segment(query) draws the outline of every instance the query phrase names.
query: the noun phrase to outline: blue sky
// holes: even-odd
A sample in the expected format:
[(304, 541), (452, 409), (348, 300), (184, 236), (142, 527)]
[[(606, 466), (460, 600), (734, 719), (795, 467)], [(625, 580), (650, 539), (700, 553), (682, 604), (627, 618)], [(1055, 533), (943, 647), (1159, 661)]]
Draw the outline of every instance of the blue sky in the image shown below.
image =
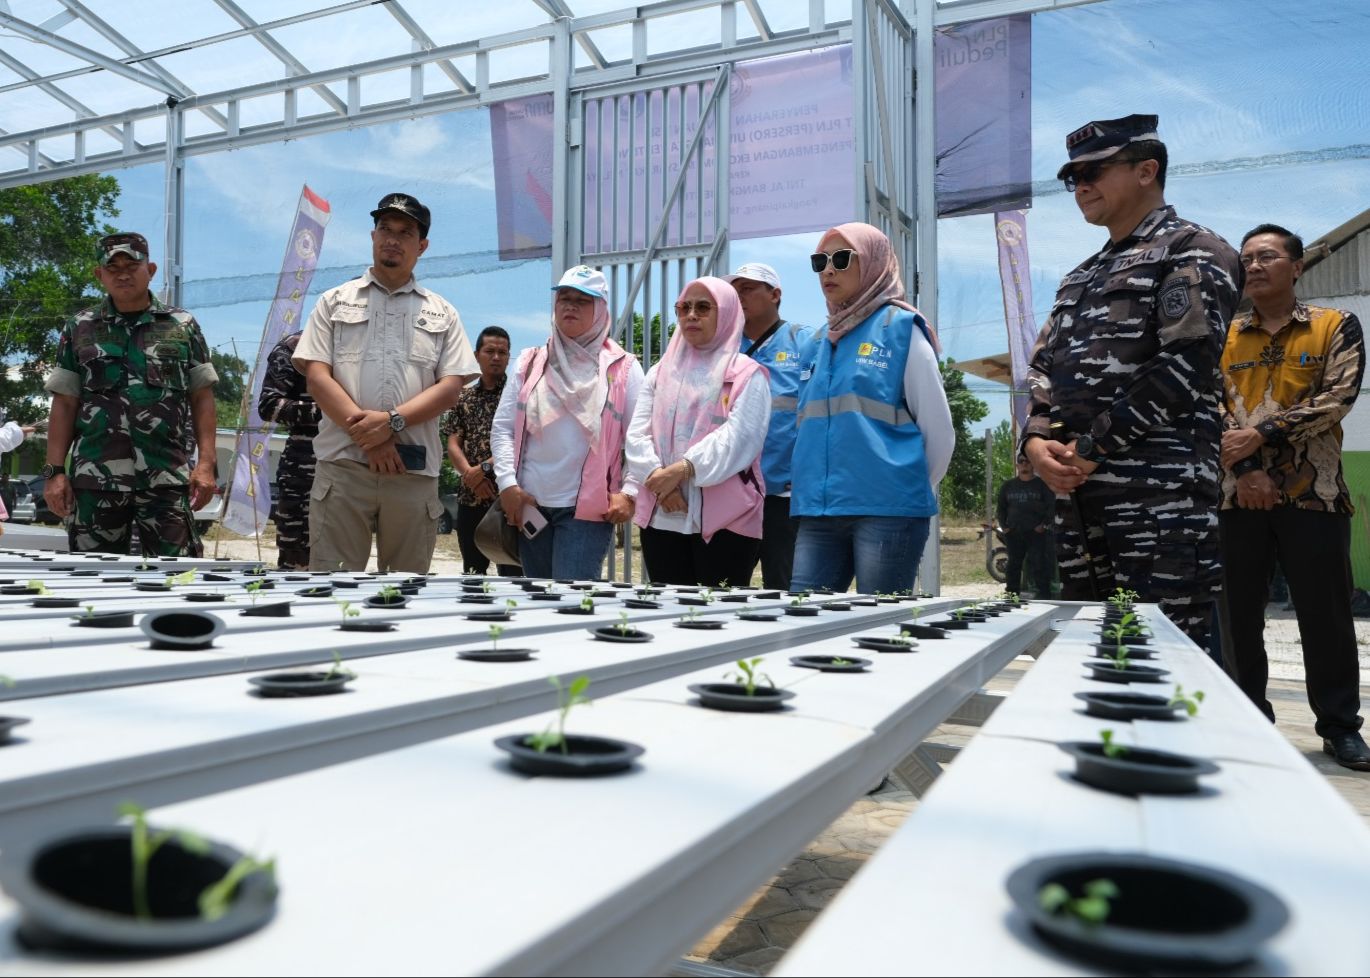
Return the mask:
[[(1319, 0), (1290, 15), (1288, 5), (1271, 0), (1243, 3), (1236, 19), (1233, 3), (1186, 0), (1111, 0), (1033, 17), (1033, 175), (1037, 191), (1028, 221), (1034, 303), (1040, 325), (1061, 276), (1104, 242), (1106, 233), (1083, 223), (1071, 198), (1053, 180), (1067, 132), (1091, 119), (1155, 111), (1174, 167), (1166, 195), (1180, 213), (1236, 241), (1251, 225), (1272, 219), (1314, 239), (1370, 205), (1370, 101), (1363, 93), (1370, 53), (1370, 4), (1360, 0)], [(430, 250), (418, 274), (457, 306), (471, 334), (494, 322), (510, 328), (516, 348), (541, 342), (546, 333), (553, 271), (545, 260), (452, 275), (472, 264), (443, 258), (495, 249), (495, 210), (487, 111), (470, 111), (191, 159), (186, 166), (186, 302), (202, 321), (211, 344), (252, 359), (267, 310), (265, 299), (196, 307), (195, 297), (254, 290), (241, 276), (275, 277), (301, 184), (307, 182), (334, 207), (320, 264), (334, 271), (315, 280), (323, 288), (359, 272), (369, 261), (369, 211), (384, 193), (401, 188), (420, 196), (434, 211)], [(939, 222), (940, 301), (936, 317), (948, 356), (964, 360), (1006, 350), (991, 217), (984, 215)], [(777, 266), (785, 286), (783, 310), (789, 319), (819, 324), (825, 312), (806, 259), (819, 237), (819, 233), (734, 242), (730, 264), (759, 259)], [(114, 172), (123, 187), (121, 224), (162, 240), (163, 170), (156, 166)], [(971, 380), (992, 411), (987, 424), (1007, 416), (1007, 389)]]

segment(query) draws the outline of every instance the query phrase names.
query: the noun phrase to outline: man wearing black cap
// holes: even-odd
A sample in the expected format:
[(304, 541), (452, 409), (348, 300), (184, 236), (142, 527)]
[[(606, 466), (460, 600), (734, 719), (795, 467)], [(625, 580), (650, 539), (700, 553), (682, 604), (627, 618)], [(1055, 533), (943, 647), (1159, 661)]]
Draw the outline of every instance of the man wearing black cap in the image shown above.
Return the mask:
[(293, 357), (323, 415), (314, 444), (317, 461), (310, 506), (310, 565), (312, 570), (365, 570), (370, 554), (374, 527), (379, 569), (427, 573), (442, 509), (437, 497), (437, 479), (442, 457), (437, 418), (456, 402), (464, 381), (479, 371), (457, 311), (439, 295), (418, 285), (412, 272), (428, 245), (430, 210), (410, 194), (386, 194), (373, 211), (373, 264), (362, 276), (322, 294), (311, 315)]
[[(61, 327), (55, 365), (45, 382), (52, 398), (46, 457), (44, 497), (53, 514), (66, 518), (70, 550), (127, 553), (135, 523), (144, 555), (201, 556), (202, 548), (191, 510), (203, 508), (214, 492), (215, 428), (216, 417), (213, 387), (218, 379), (199, 325), (188, 311), (163, 305), (148, 289), (157, 266), (149, 260), (148, 242), (140, 233), (122, 232), (103, 237), (98, 243), (95, 275), (108, 295), (103, 303), (79, 313)], [(192, 469), (189, 459), (193, 447), (199, 459)]]
[(1221, 577), (1217, 531), (1221, 389), (1217, 368), (1229, 322), (1241, 295), (1242, 271), (1235, 250), (1214, 232), (1179, 218), (1163, 199), (1168, 156), (1153, 115), (1135, 115), (1090, 123), (1066, 137), (1069, 160), (1058, 173), (1088, 223), (1107, 228), (1110, 241), (1063, 279), (1053, 308), (1032, 355), (1029, 374), (1031, 406), (1021, 449), (1050, 488), (1071, 498), (1057, 508), (1058, 546), (1064, 600), (1099, 600), (1121, 586), (1160, 606), (1197, 643), (1203, 646)]

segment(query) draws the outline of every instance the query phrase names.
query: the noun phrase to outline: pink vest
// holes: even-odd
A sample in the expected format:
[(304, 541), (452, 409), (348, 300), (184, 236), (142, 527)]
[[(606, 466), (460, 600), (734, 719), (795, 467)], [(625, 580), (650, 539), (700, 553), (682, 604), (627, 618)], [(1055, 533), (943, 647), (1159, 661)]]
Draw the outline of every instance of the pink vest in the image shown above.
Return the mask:
[[(599, 352), (599, 372), (607, 391), (606, 402), (603, 408), (598, 441), (591, 445), (581, 473), (574, 515), (579, 520), (602, 522), (609, 506), (609, 495), (622, 490), (623, 445), (628, 420), (626, 416), (627, 380), (632, 359), (626, 351), (611, 339), (607, 339)], [(524, 374), (524, 382), (518, 394), (514, 426), (514, 468), (518, 470), (527, 425), (526, 408), (529, 396), (545, 370), (547, 359), (546, 347), (527, 349), (521, 356), (518, 370)]]
[[(725, 529), (742, 536), (758, 539), (762, 537), (765, 489), (758, 455), (743, 471), (730, 476), (717, 485), (701, 487), (701, 526), (703, 539), (708, 543), (717, 531)], [(736, 356), (725, 376), (719, 413), (710, 418), (713, 431), (724, 424), (733, 404), (732, 392), (743, 388), (754, 371), (765, 369), (748, 357)], [(640, 527), (648, 526), (656, 505), (656, 497), (644, 487), (639, 492), (633, 521)]]

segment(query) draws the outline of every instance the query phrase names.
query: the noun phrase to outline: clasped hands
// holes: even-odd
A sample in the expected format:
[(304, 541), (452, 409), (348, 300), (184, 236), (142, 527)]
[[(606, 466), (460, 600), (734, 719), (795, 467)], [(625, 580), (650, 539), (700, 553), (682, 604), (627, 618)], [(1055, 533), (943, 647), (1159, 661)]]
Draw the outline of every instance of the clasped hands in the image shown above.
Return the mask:
[(406, 468), (394, 446), (393, 433), (391, 429), (389, 412), (377, 410), (363, 410), (347, 416), (346, 421), (348, 435), (356, 445), (366, 453), (370, 471), (387, 474), (403, 474)]
[(664, 511), (674, 513), (687, 511), (688, 507), (686, 499), (679, 485), (692, 474), (692, 468), (687, 461), (681, 460), (670, 465), (656, 468), (644, 482), (645, 488), (657, 497), (659, 505)]
[(1097, 469), (1098, 464), (1077, 456), (1075, 440), (1065, 444), (1043, 438), (1031, 438), (1024, 445), (1024, 453), (1032, 463), (1036, 473), (1056, 495), (1067, 495), (1085, 482), (1088, 476)]

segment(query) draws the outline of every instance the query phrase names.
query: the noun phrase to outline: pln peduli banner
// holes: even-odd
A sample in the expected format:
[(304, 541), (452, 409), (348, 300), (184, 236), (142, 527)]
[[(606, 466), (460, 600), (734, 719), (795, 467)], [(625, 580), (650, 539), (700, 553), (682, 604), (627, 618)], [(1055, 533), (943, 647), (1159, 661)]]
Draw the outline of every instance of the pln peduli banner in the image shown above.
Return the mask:
[(935, 38), (936, 126), (936, 193), (939, 218), (1026, 208), (1031, 205), (1031, 18), (1030, 14), (964, 23), (937, 29)]
[(271, 351), (282, 338), (303, 328), (303, 302), (317, 265), (330, 212), (329, 203), (311, 191), (306, 184), (302, 189), (272, 304), (264, 328), (250, 384), (244, 394), (243, 416), (246, 424), (237, 433), (234, 456), (234, 467), (222, 524), (234, 532), (245, 535), (257, 535), (268, 520), (271, 505), (270, 490), (269, 442), (273, 425), (260, 418), (257, 407)]
[(501, 261), (550, 257), (552, 240), (553, 148), (554, 109), (551, 93), (494, 103), (489, 110), (496, 198), (498, 249)]

